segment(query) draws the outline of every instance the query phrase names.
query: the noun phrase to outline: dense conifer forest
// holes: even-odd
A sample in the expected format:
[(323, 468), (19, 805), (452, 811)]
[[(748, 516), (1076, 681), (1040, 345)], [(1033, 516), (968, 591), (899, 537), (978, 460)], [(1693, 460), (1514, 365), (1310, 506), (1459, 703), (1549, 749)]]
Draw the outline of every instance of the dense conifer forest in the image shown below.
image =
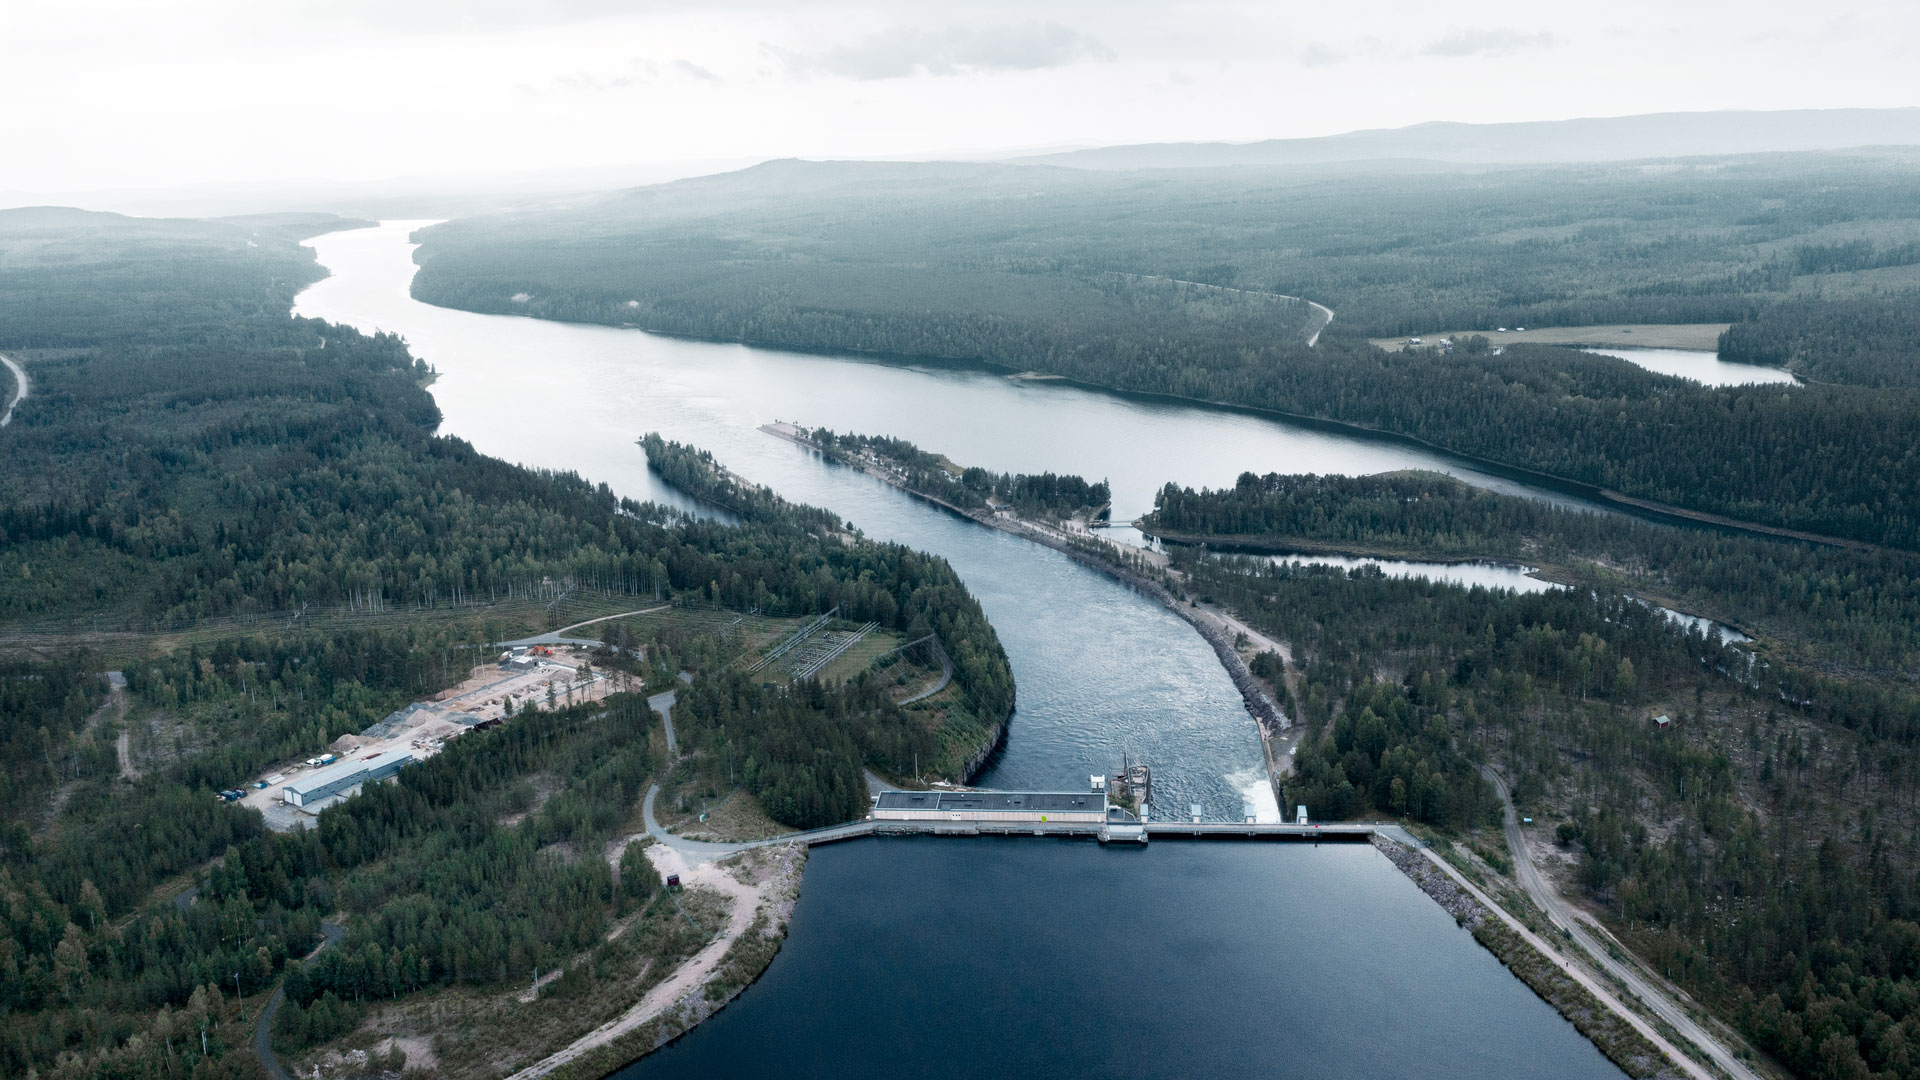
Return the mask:
[(1809, 380), (1882, 388), (1912, 388), (1920, 385), (1920, 293), (1897, 292), (1873, 297), (1798, 299), (1771, 305), (1730, 326), (1719, 341), (1720, 355), (1725, 359), (1786, 368)]
[(982, 510), (997, 502), (1024, 517), (1050, 519), (1096, 513), (1111, 501), (1110, 489), (1105, 481), (1090, 482), (1077, 475), (993, 473), (979, 466), (959, 467), (941, 455), (924, 451), (911, 442), (897, 438), (833, 432), (823, 428), (803, 433), (806, 439), (832, 457), (849, 463), (878, 465), (896, 471), (911, 490), (933, 496), (964, 510)]
[[(290, 978), (276, 1037), (291, 1051), (354, 1027), (368, 1002), (447, 986), (521, 984), (538, 965), (593, 953), (556, 993), (590, 994), (610, 920), (646, 907), (650, 864), (606, 848), (625, 832), (652, 764), (644, 700), (624, 694), (592, 707), (522, 712), (502, 730), (470, 734), (424, 764), (322, 815), (316, 831), (271, 835), (258, 814), (211, 796), (462, 679), (487, 653), (491, 602), (577, 589), (657, 601), (809, 614), (833, 608), (941, 639), (983, 720), (1005, 720), (1013, 682), (992, 627), (945, 560), (844, 534), (833, 515), (771, 499), (726, 522), (616, 498), (603, 484), (507, 465), (433, 432), (440, 415), (422, 385), (429, 373), (398, 339), (288, 316), (292, 295), (320, 272), (297, 238), (346, 223), (318, 216), (193, 223), (38, 210), (0, 212), (0, 349), (29, 368), (35, 388), (4, 432), (10, 467), (0, 481), (0, 627), (27, 626), (73, 641), (97, 624), (158, 629), (321, 604), (384, 617), (313, 630), (277, 617), (223, 639), (125, 661), (125, 706), (156, 731), (130, 764), (113, 749), (119, 726), (98, 653), (50, 649), (0, 668), (0, 928), (0, 1073), (10, 1076), (256, 1076), (249, 1023), (289, 961), (313, 948), (322, 919), (346, 915), (345, 941)], [(869, 684), (730, 693), (719, 668), (697, 671), (693, 699), (716, 702), (703, 716), (750, 741), (751, 785), (783, 820), (812, 823), (856, 811), (844, 781), (869, 761), (889, 766), (927, 737)], [(677, 917), (649, 918), (619, 949), (684, 950)], [(411, 624), (401, 615), (452, 608), (472, 617)]]
[[(1920, 402), (1888, 380), (1826, 375), (1814, 386), (1705, 388), (1614, 360), (1534, 347), (1478, 356), (1380, 352), (1365, 335), (1521, 325), (1742, 321), (1802, 296), (1863, 297), (1875, 289), (1912, 288), (1919, 227), (1901, 158), (1768, 155), (1654, 169), (1626, 166), (1341, 174), (1250, 169), (1091, 174), (1039, 167), (775, 162), (738, 173), (631, 191), (567, 210), (451, 222), (424, 232), (415, 295), (435, 303), (791, 347), (973, 362), (1060, 374), (1105, 386), (1253, 406), (1410, 435), (1449, 450), (1696, 510), (1909, 549), (1920, 547), (1920, 468), (1912, 455)], [(1305, 342), (1323, 318), (1289, 296), (1319, 301), (1337, 312), (1312, 349)]]
[[(1226, 492), (1165, 489), (1149, 526), (1276, 548), (1292, 545), (1421, 557), (1524, 556), (1593, 572), (1580, 586), (1529, 594), (1454, 585), (1175, 546), (1173, 559), (1195, 597), (1224, 605), (1294, 650), (1291, 673), (1274, 658), (1261, 666), (1305, 730), (1283, 798), (1330, 817), (1402, 815), (1449, 829), (1498, 833), (1498, 805), (1477, 767), (1492, 762), (1510, 779), (1523, 812), (1553, 823), (1559, 842), (1580, 857), (1574, 883), (1645, 959), (1739, 1024), (1751, 1040), (1800, 1075), (1913, 1075), (1920, 1039), (1920, 972), (1911, 943), (1920, 940), (1920, 817), (1913, 813), (1920, 714), (1908, 678), (1908, 646), (1876, 652), (1912, 629), (1896, 557), (1656, 525), (1489, 494), (1428, 473), (1350, 478), (1248, 475)], [(1676, 623), (1622, 589), (1653, 585), (1751, 613), (1755, 625), (1794, 632), (1793, 647), (1752, 654)], [(1886, 665), (1835, 676), (1805, 668), (1801, 653), (1857, 663), (1878, 654)], [(1857, 631), (1823, 651), (1816, 638), (1829, 621)], [(1892, 637), (1860, 638), (1877, 620)]]
[(1490, 559), (1549, 566), (1554, 578), (1651, 597), (1759, 635), (1787, 655), (1831, 673), (1888, 677), (1920, 668), (1920, 559), (1902, 552), (1868, 551), (1703, 528), (1675, 527), (1621, 515), (1588, 512), (1479, 489), (1435, 473), (1380, 474), (1367, 477), (1258, 475), (1248, 473), (1231, 489), (1201, 492), (1168, 484), (1142, 527), (1158, 535), (1230, 546), (1237, 542), (1267, 548), (1445, 559)]

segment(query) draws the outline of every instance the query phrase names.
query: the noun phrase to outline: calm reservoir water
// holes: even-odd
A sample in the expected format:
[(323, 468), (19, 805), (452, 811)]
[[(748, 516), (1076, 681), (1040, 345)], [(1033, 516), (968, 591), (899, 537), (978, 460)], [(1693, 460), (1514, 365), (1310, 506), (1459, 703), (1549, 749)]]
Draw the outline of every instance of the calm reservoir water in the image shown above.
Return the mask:
[(1102, 850), (1091, 842), (921, 838), (859, 841), (814, 852), (786, 947), (758, 984), (680, 1041), (622, 1071), (616, 1077), (963, 1075), (988, 1077), (1463, 1078), (1582, 1080), (1623, 1074), (1369, 846), (1155, 842), (1148, 850)]
[(1601, 348), (1585, 347), (1586, 351), (1622, 359), (1641, 367), (1664, 374), (1695, 380), (1708, 386), (1785, 383), (1797, 385), (1798, 379), (1786, 370), (1764, 366), (1722, 361), (1714, 351), (1644, 348)]
[[(676, 1048), (638, 1067), (734, 1074), (753, 1062), (781, 1074), (867, 1075), (904, 1068), (1090, 1075), (1138, 1063), (1162, 1075), (1618, 1076), (1617, 1071), (1378, 855), (1367, 848), (1155, 844), (1150, 851), (1114, 852), (1072, 843), (868, 841), (816, 853), (785, 951), (758, 985)], [(946, 515), (756, 430), (774, 419), (899, 436), (992, 470), (1077, 472), (1113, 483), (1117, 520), (1145, 513), (1162, 483), (1226, 486), (1242, 471), (1353, 473), (1428, 467), (1501, 491), (1555, 497), (1418, 451), (1240, 414), (965, 371), (676, 340), (619, 329), (439, 310), (411, 300), (410, 222), (312, 240), (331, 277), (300, 294), (297, 313), (402, 336), (442, 374), (433, 387), (448, 432), (508, 461), (579, 472), (636, 499), (683, 502), (649, 472), (634, 438), (650, 430), (709, 449), (735, 469), (791, 498), (835, 509), (869, 534), (939, 553), (955, 565), (996, 626), (1018, 679), (1019, 702), (1006, 749), (980, 782), (1001, 788), (1076, 788), (1129, 753), (1152, 762), (1161, 806), (1201, 803), (1210, 817), (1235, 818), (1249, 796), (1263, 819), (1277, 818), (1255, 729), (1208, 646), (1169, 612), (1059, 554)]]

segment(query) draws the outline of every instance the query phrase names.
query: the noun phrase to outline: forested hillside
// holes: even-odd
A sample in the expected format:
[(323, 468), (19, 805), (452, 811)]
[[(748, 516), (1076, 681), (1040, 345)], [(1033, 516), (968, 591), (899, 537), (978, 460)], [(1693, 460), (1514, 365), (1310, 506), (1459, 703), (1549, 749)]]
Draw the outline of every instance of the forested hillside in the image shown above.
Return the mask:
[(1721, 358), (1787, 368), (1807, 379), (1860, 386), (1890, 388), (1920, 388), (1920, 293), (1910, 292), (1868, 298), (1792, 300), (1769, 306), (1730, 326), (1719, 342)]
[[(7, 749), (0, 841), (0, 1074), (55, 1076), (256, 1076), (249, 1025), (287, 961), (311, 949), (322, 917), (347, 915), (346, 942), (293, 984), (279, 1033), (288, 1049), (331, 1038), (357, 1023), (366, 1001), (453, 986), (524, 985), (534, 967), (589, 952), (584, 968), (553, 991), (561, 1022), (586, 1020), (580, 1000), (611, 1001), (698, 944), (669, 906), (613, 946), (602, 944), (611, 920), (646, 904), (645, 859), (615, 874), (604, 846), (629, 820), (652, 763), (644, 701), (618, 695), (601, 707), (521, 713), (502, 731), (471, 734), (399, 780), (326, 812), (316, 832), (266, 835), (259, 815), (210, 795), (461, 680), (486, 653), (488, 601), (574, 589), (803, 615), (832, 608), (942, 640), (984, 721), (1005, 721), (1014, 694), (1005, 656), (982, 612), (944, 560), (845, 534), (832, 514), (772, 501), (732, 525), (616, 498), (603, 484), (506, 465), (433, 432), (439, 416), (402, 341), (288, 316), (293, 293), (320, 273), (297, 237), (343, 223), (309, 216), (194, 223), (39, 210), (0, 212), (0, 349), (29, 369), (35, 389), (0, 435), (10, 466), (0, 478), (0, 624), (82, 637), (100, 618), (138, 627), (335, 603), (383, 617), (308, 629), (298, 620), (263, 622), (233, 637), (126, 662), (126, 705), (154, 735), (149, 753), (116, 759), (117, 714), (99, 707), (108, 689), (98, 656), (87, 652), (0, 668), (0, 745)], [(753, 742), (759, 788), (790, 821), (850, 810), (840, 782), (870, 760), (890, 765), (925, 735), (857, 684), (788, 697), (759, 690), (714, 711), (715, 723), (744, 734), (749, 716), (782, 718)], [(597, 973), (620, 973), (616, 990), (596, 989)], [(695, 698), (723, 673), (697, 671)], [(451, 607), (470, 616), (407, 621)], [(824, 754), (838, 771), (813, 775)]]
[[(1471, 764), (1491, 760), (1513, 781), (1522, 812), (1549, 826), (1580, 858), (1574, 885), (1605, 913), (1616, 934), (1800, 1076), (1918, 1076), (1920, 898), (1913, 739), (1811, 721), (1767, 689), (1746, 686), (1739, 652), (1679, 630), (1656, 610), (1631, 600), (1579, 590), (1523, 595), (1336, 570), (1188, 553), (1178, 560), (1196, 589), (1293, 646), (1301, 670), (1296, 716), (1310, 726), (1284, 797), (1330, 815), (1401, 814), (1448, 827), (1481, 827), (1498, 847), (1496, 801)], [(1656, 713), (1674, 718), (1666, 730), (1651, 722)]]
[[(714, 568), (717, 597), (730, 606), (793, 614), (839, 608), (842, 617), (856, 622), (871, 620), (915, 638), (935, 634), (954, 665), (953, 678), (963, 689), (980, 723), (993, 728), (1006, 720), (1014, 707), (1015, 687), (1006, 656), (984, 612), (946, 560), (896, 544), (862, 540), (856, 544), (825, 546), (832, 575), (801, 575), (790, 593), (767, 590), (764, 579), (750, 581), (723, 565)], [(650, 432), (642, 440), (650, 466), (671, 483), (695, 497), (738, 513), (750, 523), (801, 518), (833, 537), (855, 538), (833, 512), (790, 503), (767, 490), (738, 479), (707, 452), (664, 440)], [(868, 758), (898, 774), (912, 747)], [(870, 753), (895, 739), (865, 741)], [(875, 700), (864, 689), (854, 689), (854, 698)], [(887, 713), (889, 726), (899, 721)], [(723, 529), (714, 524), (693, 527)]]
[[(694, 335), (861, 351), (964, 355), (1027, 368), (1104, 330), (1094, 321), (1124, 320), (1103, 333), (1147, 350), (1204, 349), (1208, 324), (1247, 325), (1281, 293), (1323, 302), (1370, 337), (1478, 327), (1735, 320), (1773, 297), (1805, 289), (1858, 292), (1914, 279), (1920, 216), (1909, 196), (1910, 160), (1891, 150), (1882, 155), (1790, 154), (1564, 168), (1226, 169), (1095, 173), (1045, 167), (778, 161), (733, 173), (632, 190), (560, 210), (459, 220), (424, 230), (415, 295), (448, 306), (637, 325)], [(1160, 293), (1167, 278), (1247, 291)], [(1177, 342), (1153, 331), (1167, 317), (1183, 329)], [(989, 335), (996, 353), (968, 352)]]
[(1785, 655), (1840, 673), (1887, 676), (1920, 669), (1920, 557), (1900, 552), (1870, 552), (1707, 529), (1656, 524), (1620, 515), (1592, 513), (1478, 489), (1437, 473), (1402, 473), (1357, 477), (1248, 474), (1231, 489), (1197, 491), (1168, 484), (1141, 527), (1153, 534), (1220, 545), (1446, 559), (1491, 559), (1549, 566), (1557, 579), (1653, 597), (1762, 636)]
[[(1612, 360), (1529, 346), (1494, 355), (1382, 354), (1363, 335), (1474, 326), (1737, 320), (1805, 292), (1852, 296), (1913, 280), (1920, 225), (1900, 159), (1783, 155), (1645, 170), (1631, 167), (1355, 175), (1188, 169), (1173, 174), (1081, 173), (1041, 168), (774, 163), (738, 173), (644, 189), (563, 211), (453, 222), (424, 232), (415, 295), (436, 303), (784, 346), (960, 360), (1058, 373), (1101, 385), (1258, 407), (1400, 433), (1458, 452), (1696, 510), (1909, 549), (1920, 546), (1920, 462), (1914, 458), (1920, 399), (1850, 377), (1801, 388), (1700, 387)], [(1322, 321), (1285, 295), (1325, 302), (1338, 313), (1311, 350), (1304, 340)]]
[(1084, 477), (1047, 472), (1038, 474), (996, 474), (977, 466), (961, 468), (943, 456), (926, 451), (908, 441), (892, 437), (833, 432), (823, 428), (804, 432), (802, 437), (829, 456), (847, 463), (889, 469), (903, 479), (910, 490), (931, 495), (964, 510), (985, 510), (991, 502), (1000, 502), (1022, 517), (1053, 519), (1097, 513), (1110, 502), (1110, 489), (1105, 481), (1089, 483)]
[[(1352, 478), (1245, 474), (1232, 490), (1164, 489), (1148, 530), (1231, 544), (1435, 558), (1498, 557), (1542, 563), (1576, 587), (1529, 594), (1453, 585), (1174, 546), (1171, 560), (1195, 598), (1222, 605), (1292, 648), (1291, 673), (1275, 658), (1259, 664), (1305, 729), (1283, 797), (1331, 817), (1398, 814), (1499, 842), (1497, 806), (1477, 767), (1490, 762), (1511, 782), (1522, 808), (1579, 858), (1571, 881), (1640, 955), (1742, 1027), (1750, 1039), (1801, 1075), (1917, 1075), (1920, 979), (1909, 942), (1920, 941), (1920, 821), (1910, 797), (1920, 779), (1920, 698), (1911, 685), (1915, 624), (1912, 558), (1654, 524), (1491, 494), (1431, 473)], [(1759, 657), (1678, 625), (1627, 591), (1697, 603), (1763, 634)]]

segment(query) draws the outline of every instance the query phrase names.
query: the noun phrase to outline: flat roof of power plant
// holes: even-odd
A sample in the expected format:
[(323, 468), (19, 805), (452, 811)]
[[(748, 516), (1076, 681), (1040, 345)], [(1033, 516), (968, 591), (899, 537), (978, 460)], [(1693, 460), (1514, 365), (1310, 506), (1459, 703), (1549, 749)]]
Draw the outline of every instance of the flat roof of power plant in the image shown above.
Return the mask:
[(876, 809), (895, 810), (947, 811), (972, 813), (1021, 812), (1063, 813), (1068, 812), (1104, 812), (1107, 804), (1105, 794), (1028, 792), (946, 792), (886, 791), (879, 794)]

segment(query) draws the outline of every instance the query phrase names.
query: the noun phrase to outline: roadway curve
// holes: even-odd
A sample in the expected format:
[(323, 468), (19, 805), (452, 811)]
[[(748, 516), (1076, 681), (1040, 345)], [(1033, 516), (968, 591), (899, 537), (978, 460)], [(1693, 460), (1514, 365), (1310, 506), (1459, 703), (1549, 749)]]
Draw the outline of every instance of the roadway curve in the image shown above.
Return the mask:
[(1516, 875), (1532, 901), (1550, 916), (1601, 969), (1625, 986), (1673, 1030), (1709, 1056), (1724, 1073), (1739, 1080), (1762, 1080), (1758, 1073), (1730, 1051), (1723, 1041), (1700, 1026), (1664, 989), (1656, 986), (1639, 972), (1615, 959), (1611, 952), (1593, 936), (1581, 914), (1563, 900), (1534, 864), (1506, 784), (1490, 766), (1482, 766), (1481, 772), (1493, 784), (1503, 804), (1504, 833), (1516, 868)]
[(7, 403), (4, 413), (0, 413), (0, 428), (10, 424), (16, 406), (30, 394), (30, 380), (22, 367), (9, 357), (0, 354), (0, 364), (9, 369), (17, 383), (17, 390)]
[[(272, 1080), (293, 1080), (271, 1047), (271, 1031), (273, 1021), (284, 999), (284, 977), (260, 1015), (254, 1036), (254, 1051), (263, 1068)], [(345, 927), (334, 923), (322, 922), (321, 929), (324, 940), (301, 963), (309, 961), (329, 946), (337, 944), (345, 936)]]
[(897, 703), (903, 706), (931, 697), (945, 689), (951, 682), (953, 674), (953, 664), (936, 640), (934, 645), (942, 667), (941, 678), (931, 687)]
[(654, 811), (655, 801), (660, 789), (657, 783), (650, 785), (643, 802), (643, 816), (648, 835), (662, 844), (679, 852), (692, 864), (704, 863), (720, 856), (758, 848), (797, 843), (803, 844), (869, 834), (874, 829), (871, 821), (861, 820), (840, 825), (782, 835), (756, 841), (723, 843), (690, 840), (671, 833), (658, 823)]
[(1317, 302), (1297, 297), (1291, 299), (1301, 299), (1324, 316), (1324, 321), (1319, 328), (1315, 329), (1307, 340), (1307, 346), (1311, 348), (1317, 345), (1317, 341), (1321, 334), (1334, 319), (1335, 315), (1332, 309)]
[(1292, 300), (1306, 303), (1320, 313), (1325, 319), (1306, 340), (1307, 347), (1314, 347), (1322, 331), (1333, 321), (1335, 314), (1332, 309), (1322, 304), (1302, 297), (1234, 287), (1168, 277), (1163, 275), (1153, 275), (1118, 273), (1118, 276), (1161, 280), (1183, 285), (1214, 289), (1225, 292), (1230, 292)]

